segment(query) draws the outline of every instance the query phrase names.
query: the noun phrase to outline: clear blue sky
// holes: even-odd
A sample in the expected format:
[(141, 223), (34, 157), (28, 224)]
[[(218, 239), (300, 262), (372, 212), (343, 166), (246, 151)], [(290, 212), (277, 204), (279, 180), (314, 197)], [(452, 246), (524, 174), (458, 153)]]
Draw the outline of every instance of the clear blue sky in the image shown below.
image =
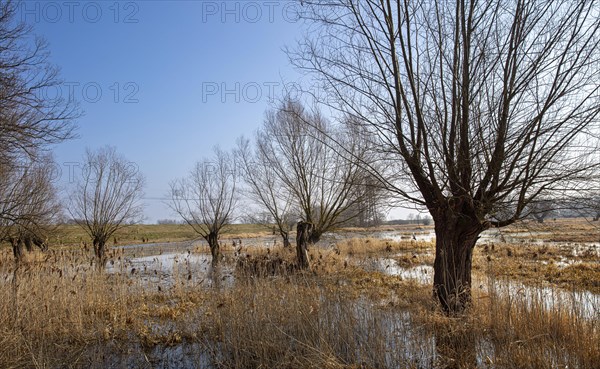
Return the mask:
[(146, 221), (151, 222), (163, 218), (175, 218), (159, 199), (167, 194), (169, 181), (185, 175), (195, 162), (210, 154), (212, 147), (217, 144), (226, 149), (233, 146), (236, 138), (241, 135), (250, 136), (259, 126), (273, 94), (280, 95), (285, 81), (296, 81), (298, 76), (291, 67), (282, 48), (287, 45), (292, 46), (302, 34), (300, 25), (293, 17), (294, 2), (284, 1), (121, 1), (69, 2), (26, 1), (21, 4), (20, 17), (34, 26), (35, 32), (48, 41), (52, 62), (60, 67), (62, 79), (67, 83), (59, 91), (49, 90), (48, 95), (74, 96), (86, 115), (78, 120), (78, 138), (55, 147), (56, 160), (62, 168), (63, 182), (68, 182), (69, 168), (76, 168), (73, 162), (80, 162), (86, 147), (95, 148), (110, 144), (139, 167), (146, 177)]
[[(19, 11), (20, 19), (34, 26), (34, 32), (48, 41), (52, 62), (61, 68), (61, 77), (64, 83), (60, 90), (48, 90), (46, 95), (73, 98), (81, 105), (84, 116), (78, 120), (78, 138), (54, 147), (55, 158), (61, 171), (59, 185), (66, 189), (72, 177), (77, 175), (86, 148), (96, 149), (105, 145), (114, 146), (146, 176), (145, 201), (146, 222), (152, 223), (159, 219), (178, 217), (164, 204), (171, 180), (185, 176), (196, 161), (209, 156), (215, 144), (230, 150), (239, 136), (251, 136), (262, 122), (265, 111), (273, 99), (281, 96), (285, 88), (300, 82), (300, 74), (293, 69), (282, 49), (286, 46), (294, 47), (305, 31), (295, 17), (295, 9), (300, 5), (294, 0), (272, 1), (22, 1)], [(409, 212), (396, 209), (390, 216), (405, 217)]]

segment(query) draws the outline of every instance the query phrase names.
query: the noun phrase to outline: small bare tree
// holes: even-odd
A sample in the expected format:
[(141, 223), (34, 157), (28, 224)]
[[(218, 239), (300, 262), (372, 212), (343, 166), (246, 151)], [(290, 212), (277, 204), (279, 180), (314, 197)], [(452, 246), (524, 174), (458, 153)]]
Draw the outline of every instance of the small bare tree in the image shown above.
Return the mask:
[(594, 201), (593, 206), (593, 213), (592, 220), (595, 221), (599, 221), (600, 219), (600, 197), (597, 197), (591, 200)]
[(195, 232), (205, 239), (210, 248), (213, 266), (217, 266), (222, 258), (219, 243), (220, 234), (224, 228), (231, 223), (238, 199), (236, 190), (238, 179), (238, 175), (231, 155), (215, 147), (213, 157), (197, 163), (193, 169), (186, 178), (176, 180), (171, 183), (170, 205)]
[(68, 211), (76, 223), (85, 230), (92, 240), (95, 255), (99, 262), (99, 267), (104, 266), (106, 261), (106, 243), (117, 230), (137, 222), (141, 221), (143, 208), (141, 202), (143, 194), (144, 178), (136, 166), (117, 153), (114, 147), (105, 147), (95, 151), (87, 150), (84, 161), (85, 165), (82, 171), (82, 177), (76, 182), (75, 187), (70, 197)]
[(545, 219), (552, 215), (554, 211), (560, 207), (559, 201), (554, 201), (547, 199), (540, 198), (533, 201), (529, 204), (528, 209), (532, 217), (539, 223), (543, 223)]

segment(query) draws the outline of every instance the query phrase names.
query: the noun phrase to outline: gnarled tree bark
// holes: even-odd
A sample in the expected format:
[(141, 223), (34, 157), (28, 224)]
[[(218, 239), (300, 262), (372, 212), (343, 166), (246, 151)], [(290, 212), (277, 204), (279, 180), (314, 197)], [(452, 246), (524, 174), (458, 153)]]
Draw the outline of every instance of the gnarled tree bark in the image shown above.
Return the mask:
[(210, 232), (205, 239), (208, 242), (211, 253), (212, 259), (212, 266), (214, 266), (218, 265), (222, 258), (222, 255), (220, 250), (220, 246), (218, 240), (218, 233), (216, 232)]
[(473, 250), (481, 232), (486, 228), (475, 219), (471, 219), (462, 214), (458, 215), (448, 211), (435, 216), (436, 250), (434, 265), (434, 293), (442, 307), (448, 313), (464, 311), (471, 303), (471, 278)]
[(308, 246), (310, 242), (313, 229), (313, 224), (311, 223), (301, 221), (297, 223), (296, 247), (298, 267), (301, 269), (310, 269), (310, 263), (308, 255)]

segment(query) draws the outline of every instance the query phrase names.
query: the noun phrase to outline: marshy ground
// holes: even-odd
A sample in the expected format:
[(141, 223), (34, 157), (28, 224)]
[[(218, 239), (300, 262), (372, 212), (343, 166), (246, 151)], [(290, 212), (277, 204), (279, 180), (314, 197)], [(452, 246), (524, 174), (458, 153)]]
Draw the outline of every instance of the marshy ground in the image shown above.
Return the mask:
[(199, 241), (185, 241), (191, 237), (183, 226), (135, 226), (117, 236), (105, 271), (98, 271), (82, 237), (73, 227), (61, 235), (63, 246), (51, 248), (48, 252), (27, 255), (27, 261), (17, 268), (7, 247), (0, 249), (0, 367), (9, 368), (361, 368), (597, 368), (600, 361), (600, 224), (581, 220), (560, 220), (526, 224), (484, 234), (474, 253), (473, 305), (465, 316), (447, 317), (439, 311), (430, 295), (434, 249), (431, 227), (386, 227), (374, 230), (352, 229), (329, 235), (311, 249), (312, 271), (299, 273), (293, 269), (294, 251), (283, 249), (275, 236), (256, 227), (239, 227), (221, 240), (226, 258), (221, 268), (211, 268), (208, 247)]

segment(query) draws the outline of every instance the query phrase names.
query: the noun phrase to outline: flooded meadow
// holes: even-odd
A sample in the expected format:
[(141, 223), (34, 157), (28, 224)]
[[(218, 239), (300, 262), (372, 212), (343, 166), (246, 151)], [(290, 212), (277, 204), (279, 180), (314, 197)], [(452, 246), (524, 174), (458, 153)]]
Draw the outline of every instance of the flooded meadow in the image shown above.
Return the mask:
[[(291, 368), (537, 368), (548, 367), (593, 368), (600, 358), (599, 333), (600, 300), (596, 280), (589, 284), (576, 280), (598, 275), (598, 243), (543, 240), (551, 234), (483, 234), (475, 250), (472, 287), (473, 305), (465, 315), (450, 317), (440, 312), (432, 297), (434, 235), (430, 229), (353, 231), (328, 234), (310, 249), (311, 271), (301, 272), (284, 266), (294, 265), (295, 250), (283, 248), (278, 238), (270, 235), (225, 239), (221, 242), (225, 258), (219, 267), (213, 267), (207, 245), (202, 241), (146, 243), (113, 246), (104, 271), (99, 271), (91, 256), (81, 250), (65, 249), (36, 254), (27, 263), (16, 268), (7, 250), (2, 250), (0, 266), (1, 300), (0, 367), (29, 367), (38, 363), (45, 367), (146, 368), (223, 368), (256, 367)], [(570, 282), (549, 279), (549, 270), (567, 273), (570, 268), (583, 268), (588, 274), (572, 274)]]

